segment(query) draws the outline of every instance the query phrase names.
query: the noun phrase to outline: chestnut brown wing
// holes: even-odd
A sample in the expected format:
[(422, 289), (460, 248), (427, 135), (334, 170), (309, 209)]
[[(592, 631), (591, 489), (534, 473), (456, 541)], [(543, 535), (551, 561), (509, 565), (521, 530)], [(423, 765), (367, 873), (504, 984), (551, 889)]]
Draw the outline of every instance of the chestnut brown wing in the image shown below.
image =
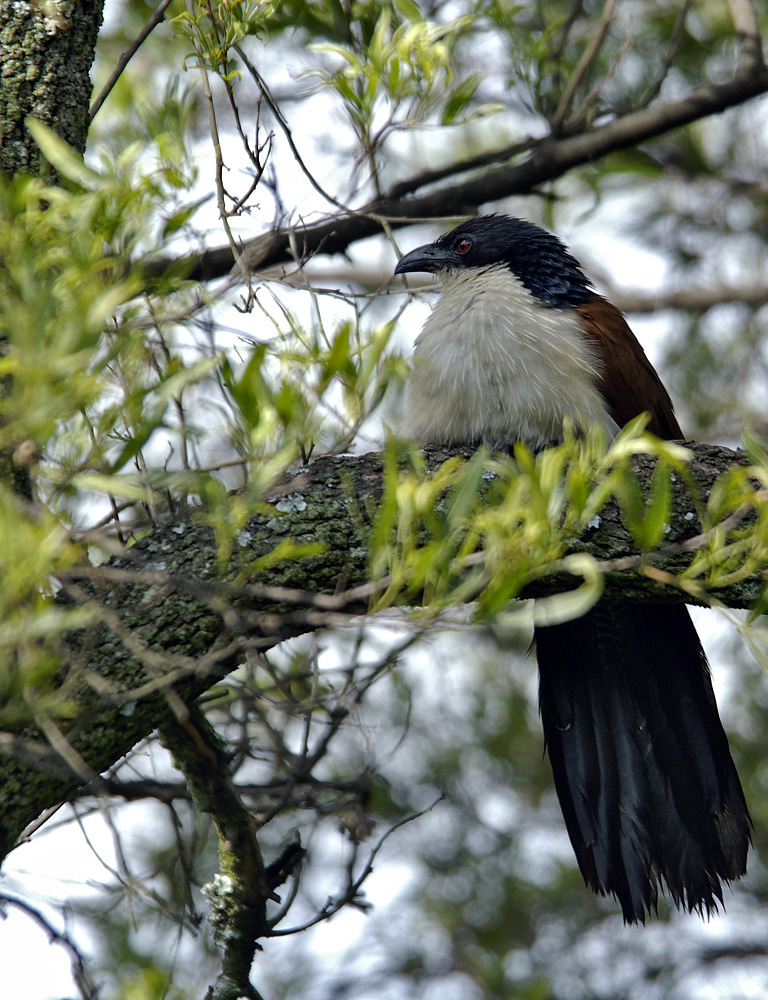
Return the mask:
[(599, 357), (602, 367), (598, 381), (599, 387), (609, 407), (611, 415), (620, 427), (642, 412), (647, 411), (652, 415), (647, 429), (659, 437), (667, 439), (682, 439), (683, 434), (675, 416), (671, 398), (620, 311), (604, 298), (596, 295), (587, 302), (574, 307), (581, 320), (584, 335)]

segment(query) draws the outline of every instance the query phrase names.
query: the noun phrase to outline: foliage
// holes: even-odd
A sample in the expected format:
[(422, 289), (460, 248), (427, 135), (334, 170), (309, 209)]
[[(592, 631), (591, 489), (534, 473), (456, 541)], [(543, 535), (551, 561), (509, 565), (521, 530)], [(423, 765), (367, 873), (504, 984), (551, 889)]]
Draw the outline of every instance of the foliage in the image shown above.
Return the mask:
[[(423, 593), (426, 605), (437, 608), (476, 599), (479, 617), (486, 619), (505, 608), (535, 582), (564, 573), (584, 577), (584, 593), (557, 596), (551, 614), (565, 619), (589, 609), (603, 589), (597, 561), (585, 554), (566, 555), (575, 542), (590, 530), (611, 498), (618, 501), (625, 522), (641, 550), (652, 551), (660, 546), (664, 527), (671, 514), (670, 467), (684, 473), (686, 453), (676, 445), (644, 435), (642, 417), (628, 425), (609, 446), (602, 434), (593, 431), (585, 438), (570, 431), (563, 443), (534, 456), (521, 442), (514, 445), (514, 458), (491, 461), (482, 448), (466, 466), (447, 461), (434, 476), (427, 476), (417, 455), (415, 473), (398, 478), (394, 469), (389, 470), (395, 488), (385, 496), (373, 537), (372, 562), (374, 572), (387, 572), (390, 583), (381, 600), (382, 605), (401, 592), (407, 597)], [(631, 455), (644, 452), (658, 457), (647, 499), (637, 481), (630, 463)], [(543, 614), (550, 605), (544, 599), (538, 603)], [(480, 490), (483, 480), (489, 480), (488, 488)]]
[[(214, 530), (220, 577), (234, 565), (250, 516), (281, 509), (268, 501), (285, 471), (315, 456), (369, 446), (392, 421), (407, 365), (399, 355), (401, 301), (380, 292), (391, 264), (327, 276), (302, 241), (303, 223), (331, 208), (339, 219), (372, 219), (392, 246), (413, 192), (435, 194), (433, 217), (466, 211), (450, 194), (457, 179), (473, 175), (481, 191), (493, 172), (528, 161), (543, 141), (580, 136), (730, 76), (738, 56), (732, 4), (522, 2), (226, 0), (173, 6), (116, 82), (92, 127), (85, 163), (40, 122), (28, 128), (61, 183), (20, 176), (0, 182), (1, 451), (31, 473), (32, 500), (0, 484), (0, 724), (10, 737), (39, 735), (64, 751), (81, 683), (99, 685), (93, 674), (66, 659), (66, 634), (109, 620), (94, 594), (61, 585), (70, 570), (124, 554), (183, 510)], [(727, 471), (695, 510), (699, 533), (692, 558), (679, 572), (664, 544), (680, 488), (689, 482), (685, 449), (650, 437), (638, 420), (609, 444), (593, 433), (534, 455), (519, 445), (507, 456), (485, 453), (428, 471), (422, 456), (391, 440), (384, 455), (384, 495), (376, 510), (355, 514), (371, 527), (372, 625), (294, 642), (267, 655), (245, 644), (236, 652), (239, 669), (200, 700), (229, 750), (222, 755), (198, 733), (200, 757), (240, 797), (271, 885), (266, 948), (252, 977), (266, 996), (606, 996), (612, 993), (586, 965), (590, 948), (636, 963), (624, 994), (652, 996), (654, 976), (685, 993), (684, 962), (707, 961), (705, 936), (678, 923), (688, 954), (620, 935), (610, 904), (587, 895), (575, 871), (541, 760), (531, 668), (523, 656), (533, 613), (553, 621), (585, 611), (606, 586), (607, 561), (572, 549), (615, 509), (638, 548), (630, 569), (705, 602), (711, 590), (753, 578), (767, 563), (764, 296), (755, 295), (767, 262), (764, 105), (753, 104), (596, 158), (499, 205), (570, 234), (598, 280), (621, 281), (598, 265), (613, 252), (603, 230), (617, 225), (663, 258), (670, 291), (723, 288), (723, 300), (702, 299), (671, 322), (661, 359), (696, 431), (733, 438), (742, 414), (753, 419), (745, 440), (749, 464)], [(146, 759), (137, 753), (81, 796), (75, 808), (96, 822), (95, 792), (144, 804), (101, 807), (119, 849), (105, 900), (71, 904), (94, 946), (90, 964), (108, 996), (196, 996), (218, 972), (200, 890), (216, 869), (213, 825), (195, 810), (153, 738)], [(760, 669), (744, 667), (734, 697), (734, 749), (754, 807), (756, 848), (765, 851), (764, 694)], [(286, 538), (251, 562), (212, 600), (226, 618), (240, 611), (234, 594), (283, 564), (324, 558), (326, 546)], [(95, 75), (98, 90), (153, 8), (121, 2), (101, 35)], [(278, 228), (290, 236), (291, 262), (254, 276), (247, 240)], [(763, 863), (757, 859), (726, 931), (738, 945), (766, 892)], [(354, 940), (343, 975), (319, 958), (310, 927), (327, 925)], [(191, 280), (200, 256), (223, 232), (234, 263), (202, 283)], [(407, 869), (403, 887), (381, 917), (368, 906), (388, 877)], [(764, 596), (742, 629), (759, 653), (764, 648)], [(470, 600), (473, 632), (436, 640)], [(123, 851), (139, 808), (153, 830)], [(647, 489), (635, 476), (637, 455), (656, 459)], [(370, 213), (370, 198), (388, 198), (404, 215)], [(534, 611), (518, 598), (534, 586), (544, 595)], [(394, 608), (419, 598), (424, 607), (408, 616)], [(597, 234), (593, 253), (576, 222)]]

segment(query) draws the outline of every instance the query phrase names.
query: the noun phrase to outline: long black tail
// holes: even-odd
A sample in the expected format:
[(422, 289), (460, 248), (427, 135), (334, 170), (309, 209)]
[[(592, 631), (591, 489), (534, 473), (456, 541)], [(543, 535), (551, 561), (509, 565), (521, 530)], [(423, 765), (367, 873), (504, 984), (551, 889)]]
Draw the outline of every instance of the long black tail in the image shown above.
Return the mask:
[(739, 780), (717, 710), (707, 661), (686, 607), (601, 602), (584, 617), (560, 625), (536, 629), (535, 639), (540, 673), (540, 706), (544, 733), (561, 807), (582, 875), (593, 891), (618, 897), (626, 922), (641, 921), (656, 908), (659, 888), (666, 889), (678, 907), (709, 914), (722, 900), (722, 883), (745, 874), (751, 822)]

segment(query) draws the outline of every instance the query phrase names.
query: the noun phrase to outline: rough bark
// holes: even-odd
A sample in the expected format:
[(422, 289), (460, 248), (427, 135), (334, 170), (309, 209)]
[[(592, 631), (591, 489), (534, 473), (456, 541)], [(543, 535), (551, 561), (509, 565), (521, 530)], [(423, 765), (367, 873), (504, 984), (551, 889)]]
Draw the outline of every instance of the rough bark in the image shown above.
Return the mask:
[[(213, 531), (191, 518), (157, 528), (119, 558), (97, 570), (84, 566), (64, 583), (70, 601), (92, 602), (97, 611), (96, 624), (67, 637), (67, 660), (62, 675), (79, 709), (78, 720), (65, 735), (73, 751), (65, 758), (35, 731), (0, 733), (0, 858), (6, 855), (26, 826), (127, 753), (135, 743), (173, 716), (178, 705), (197, 696), (243, 661), (249, 650), (264, 650), (290, 636), (341, 623), (366, 610), (366, 593), (343, 597), (338, 592), (366, 583), (368, 571), (368, 527), (383, 490), (381, 457), (375, 454), (358, 457), (327, 457), (295, 473), (278, 492), (274, 516), (258, 514), (238, 536), (224, 574), (218, 573)], [(691, 600), (682, 591), (633, 572), (632, 560), (638, 555), (615, 507), (609, 505), (602, 513), (600, 526), (573, 546), (611, 564), (624, 558), (629, 567), (609, 579), (609, 585), (626, 600)], [(661, 571), (679, 572), (692, 556), (679, 544), (700, 531), (687, 490), (677, 482), (673, 515), (665, 543), (669, 555), (653, 563)], [(733, 464), (746, 462), (744, 454), (708, 445), (695, 445), (691, 471), (702, 497), (706, 497), (716, 476)], [(323, 555), (284, 561), (254, 576), (250, 567), (285, 538), (325, 544)], [(731, 607), (747, 607), (759, 594), (763, 575), (759, 573), (715, 597)], [(648, 480), (654, 461), (640, 456), (636, 463), (639, 480)], [(437, 448), (430, 453), (430, 464), (437, 464), (450, 454)], [(551, 580), (536, 593), (546, 593), (569, 582)]]
[(0, 50), (2, 57), (0, 76), (0, 172), (10, 178), (19, 171), (37, 173), (41, 165), (39, 151), (25, 127), (25, 117), (31, 115), (47, 124), (62, 138), (80, 152), (84, 152), (88, 123), (88, 107), (91, 90), (90, 71), (103, 12), (103, 0), (53, 0), (40, 4), (17, 0), (1, 0), (0, 5)]

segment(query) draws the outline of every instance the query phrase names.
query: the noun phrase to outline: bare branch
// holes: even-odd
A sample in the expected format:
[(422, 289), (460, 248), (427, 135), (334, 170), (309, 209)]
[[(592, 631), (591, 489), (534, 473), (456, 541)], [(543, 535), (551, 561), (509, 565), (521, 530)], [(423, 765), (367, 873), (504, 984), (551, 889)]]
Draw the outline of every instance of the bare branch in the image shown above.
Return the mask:
[[(205, 893), (211, 905), (211, 921), (215, 939), (222, 951), (222, 972), (211, 993), (211, 997), (236, 995), (258, 1000), (259, 995), (250, 983), (249, 974), (259, 939), (267, 932), (266, 902), (275, 895), (269, 885), (252, 818), (233, 786), (223, 745), (199, 708), (188, 708), (178, 720), (167, 722), (161, 729), (161, 737), (173, 755), (176, 766), (183, 772), (197, 811), (212, 814), (218, 832), (220, 873)], [(230, 986), (236, 987), (236, 994), (225, 992)]]
[(72, 967), (73, 977), (83, 1000), (97, 1000), (99, 991), (87, 971), (81, 952), (67, 934), (56, 930), (47, 918), (38, 910), (25, 901), (3, 893), (0, 897), (0, 903), (12, 906), (24, 913), (34, 921), (47, 935), (50, 943), (58, 944), (64, 947), (69, 954)]
[[(243, 257), (251, 271), (299, 260), (303, 261), (316, 254), (344, 253), (352, 243), (381, 232), (384, 219), (394, 228), (420, 221), (473, 214), (480, 206), (513, 195), (529, 193), (537, 186), (555, 179), (573, 169), (617, 151), (644, 142), (743, 103), (768, 90), (768, 71), (752, 35), (744, 35), (738, 72), (728, 82), (703, 85), (677, 101), (632, 112), (578, 134), (558, 138), (550, 137), (531, 146), (526, 160), (494, 167), (419, 197), (384, 198), (370, 203), (356, 215), (335, 217), (300, 230), (268, 232), (244, 244)], [(230, 273), (233, 263), (231, 247), (219, 247), (187, 260), (190, 278), (205, 281)], [(151, 271), (162, 272), (172, 261), (160, 260), (153, 263)], [(466, 162), (456, 166), (458, 170), (467, 170)], [(416, 182), (405, 182), (407, 188)]]
[[(146, 779), (121, 780), (116, 778), (99, 778), (94, 785), (85, 785), (79, 792), (77, 797), (80, 801), (96, 794), (106, 794), (123, 799), (128, 802), (151, 798), (166, 803), (178, 800), (190, 800), (192, 796), (187, 784), (180, 781), (165, 781)], [(274, 798), (283, 794), (287, 784), (290, 780), (296, 788), (313, 791), (329, 791), (347, 793), (358, 793), (370, 779), (366, 771), (354, 778), (320, 780), (310, 775), (301, 778), (294, 775), (287, 777), (277, 777), (260, 784), (236, 782), (235, 789), (238, 795), (244, 798)]]
[(566, 84), (558, 106), (551, 120), (551, 127), (553, 135), (558, 132), (570, 109), (576, 92), (597, 56), (613, 17), (616, 0), (606, 0), (600, 19), (597, 26)]
[(768, 287), (751, 285), (742, 287), (716, 286), (708, 288), (691, 288), (654, 295), (623, 290), (611, 291), (611, 301), (624, 313), (649, 313), (667, 310), (690, 310), (696, 312), (703, 312), (716, 306), (728, 303), (742, 303), (751, 309), (758, 309), (768, 303)]
[[(742, 286), (712, 285), (707, 287), (690, 287), (678, 290), (653, 293), (634, 291), (611, 286), (607, 294), (611, 301), (624, 313), (650, 313), (668, 310), (686, 310), (702, 312), (719, 305), (731, 303), (742, 303), (752, 310), (768, 304), (768, 285), (746, 285)], [(339, 288), (354, 284), (377, 291), (370, 294), (402, 293), (404, 277), (409, 292), (420, 293), (439, 290), (439, 283), (425, 276), (409, 275), (393, 277), (391, 269), (373, 265), (353, 265), (342, 262), (335, 268), (314, 268), (311, 263), (301, 270), (302, 282), (297, 276), (289, 274), (282, 280), (284, 284), (307, 288), (307, 281), (311, 290), (319, 294), (330, 293)], [(586, 269), (604, 284), (609, 284), (609, 276), (593, 265)]]
[(90, 125), (128, 64), (152, 31), (164, 18), (165, 12), (172, 0), (161, 0), (159, 6), (136, 37), (132, 44), (120, 55), (114, 70), (104, 87), (91, 106), (88, 119)]

